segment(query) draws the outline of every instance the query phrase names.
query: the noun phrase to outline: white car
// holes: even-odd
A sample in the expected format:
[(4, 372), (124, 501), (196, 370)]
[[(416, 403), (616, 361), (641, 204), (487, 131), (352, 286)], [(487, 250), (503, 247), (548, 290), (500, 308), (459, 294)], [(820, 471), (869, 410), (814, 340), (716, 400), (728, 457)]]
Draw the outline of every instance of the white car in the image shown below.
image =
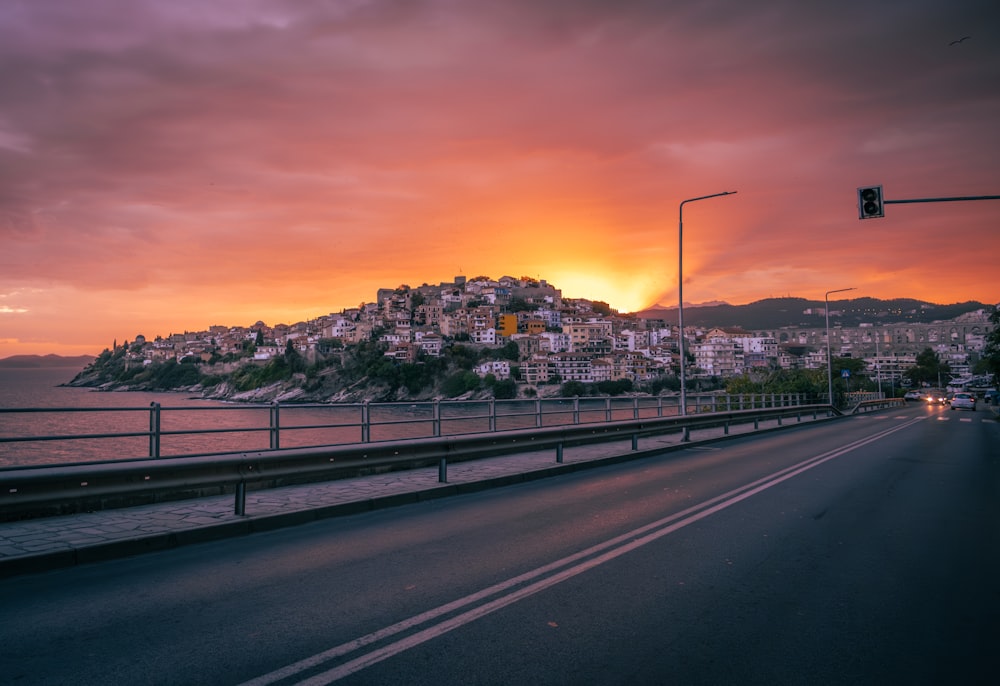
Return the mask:
[(962, 409), (976, 410), (976, 398), (973, 394), (964, 392), (959, 392), (954, 394), (950, 401), (950, 406), (951, 410)]
[(923, 397), (922, 391), (912, 390), (908, 391), (904, 394), (904, 401), (920, 401)]

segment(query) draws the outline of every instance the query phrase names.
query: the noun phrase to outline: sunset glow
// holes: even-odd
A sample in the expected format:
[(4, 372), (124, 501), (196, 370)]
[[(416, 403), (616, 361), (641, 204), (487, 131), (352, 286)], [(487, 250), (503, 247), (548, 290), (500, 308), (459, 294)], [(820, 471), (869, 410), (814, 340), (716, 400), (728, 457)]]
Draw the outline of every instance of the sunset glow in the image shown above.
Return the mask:
[(884, 219), (858, 220), (856, 187), (883, 183), (887, 199), (1000, 195), (1000, 3), (976, 0), (889, 2), (712, 2), (453, 0), (388, 1), (204, 0), (198, 3), (145, 0), (7, 0), (0, 10), (0, 354), (96, 354), (114, 342), (224, 325), (294, 323), (374, 300), (377, 288), (451, 281), (456, 275), (543, 278), (567, 296), (603, 300), (622, 313), (677, 301), (678, 203), (687, 198), (736, 189), (738, 194), (686, 205), (684, 212), (684, 299), (739, 304), (782, 295), (819, 299), (831, 288), (855, 287), (857, 297), (911, 297), (938, 303), (999, 301), (1000, 201), (888, 205)]

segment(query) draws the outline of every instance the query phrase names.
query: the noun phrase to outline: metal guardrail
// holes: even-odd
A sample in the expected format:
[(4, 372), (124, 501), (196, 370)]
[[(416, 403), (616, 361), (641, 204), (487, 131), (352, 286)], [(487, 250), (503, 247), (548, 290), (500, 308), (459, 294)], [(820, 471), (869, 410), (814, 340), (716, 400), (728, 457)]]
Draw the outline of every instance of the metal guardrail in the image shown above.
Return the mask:
[[(407, 438), (430, 437), (468, 433), (498, 432), (531, 427), (608, 422), (626, 418), (637, 419), (680, 415), (679, 398), (656, 396), (634, 396), (614, 398), (551, 398), (528, 400), (432, 401), (401, 403), (294, 404), (195, 406), (167, 407), (155, 402), (148, 407), (52, 408), (0, 408), (0, 416), (77, 414), (106, 415), (116, 413), (148, 415), (148, 428), (119, 431), (33, 435), (0, 435), (0, 446), (5, 444), (138, 438), (148, 439), (147, 457), (157, 459), (168, 457), (163, 448), (164, 438), (234, 434), (266, 434), (266, 439), (250, 449), (279, 450), (300, 432), (329, 430), (338, 431), (349, 438), (342, 440), (323, 439), (318, 445), (377, 442), (376, 433), (424, 433)], [(802, 406), (807, 401), (804, 394), (762, 394), (737, 395), (692, 394), (687, 397), (687, 414)], [(238, 413), (264, 415), (266, 420), (253, 424), (224, 425), (221, 420), (210, 428), (164, 429), (164, 417), (185, 413)], [(290, 424), (287, 418), (310, 410), (317, 413), (334, 412), (345, 420)], [(222, 454), (248, 448), (240, 446), (213, 453)], [(188, 455), (206, 455), (212, 452), (202, 450)], [(144, 455), (132, 454), (125, 459), (138, 459)], [(175, 451), (170, 457), (186, 456)]]
[(727, 435), (732, 424), (753, 422), (756, 430), (760, 420), (796, 417), (799, 422), (805, 414), (834, 416), (841, 413), (827, 404), (727, 412), (662, 418), (637, 419), (596, 424), (556, 426), (500, 432), (306, 448), (176, 458), (148, 459), (0, 471), (0, 520), (77, 512), (229, 492), (235, 495), (234, 512), (244, 516), (247, 486), (262, 488), (334, 479), (363, 474), (439, 465), (439, 482), (447, 482), (447, 463), (525, 451), (554, 450), (557, 463), (562, 463), (564, 447), (631, 438), (632, 450), (638, 450), (639, 437), (681, 431), (686, 442), (692, 429), (723, 427)]
[(880, 399), (873, 399), (860, 401), (850, 410), (850, 414), (855, 414), (892, 407), (905, 406), (905, 400), (901, 398), (884, 398)]

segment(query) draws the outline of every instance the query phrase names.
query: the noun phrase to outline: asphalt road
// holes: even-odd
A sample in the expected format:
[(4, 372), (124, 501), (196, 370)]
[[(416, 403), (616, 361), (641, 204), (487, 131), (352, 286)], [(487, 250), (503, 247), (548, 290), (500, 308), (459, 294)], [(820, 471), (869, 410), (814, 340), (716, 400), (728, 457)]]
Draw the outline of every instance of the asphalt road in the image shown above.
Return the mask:
[(974, 413), (916, 406), (690, 449), (659, 458), (241, 538), (0, 581), (0, 681), (9, 684), (532, 684), (995, 684), (1000, 660), (1000, 428), (986, 409)]

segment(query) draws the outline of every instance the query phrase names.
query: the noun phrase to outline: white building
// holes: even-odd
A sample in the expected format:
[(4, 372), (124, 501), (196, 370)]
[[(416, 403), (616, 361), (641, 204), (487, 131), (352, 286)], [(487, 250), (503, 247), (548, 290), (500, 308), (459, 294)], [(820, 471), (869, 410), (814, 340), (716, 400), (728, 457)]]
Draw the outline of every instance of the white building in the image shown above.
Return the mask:
[(483, 379), (491, 373), (496, 379), (501, 380), (509, 379), (511, 374), (510, 363), (508, 360), (494, 360), (480, 364), (474, 368), (475, 373)]

